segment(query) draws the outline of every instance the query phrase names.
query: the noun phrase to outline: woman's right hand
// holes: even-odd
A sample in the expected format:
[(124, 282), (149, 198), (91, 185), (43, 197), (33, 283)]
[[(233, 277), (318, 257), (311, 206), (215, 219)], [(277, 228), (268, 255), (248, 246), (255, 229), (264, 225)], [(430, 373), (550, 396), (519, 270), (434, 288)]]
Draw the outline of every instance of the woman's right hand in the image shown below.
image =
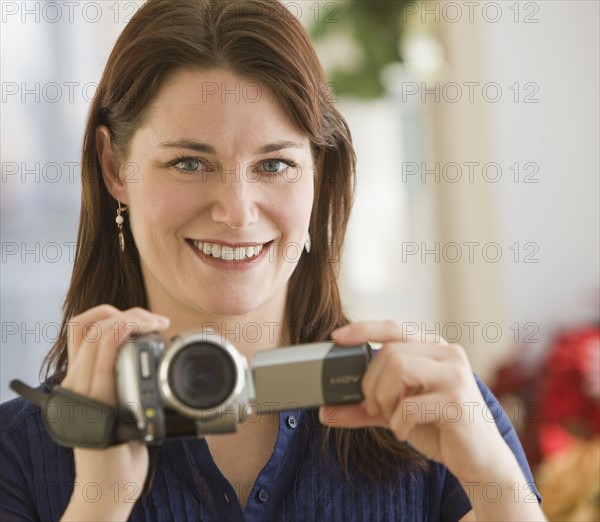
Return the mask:
[[(169, 324), (169, 319), (140, 308), (133, 308), (121, 311), (110, 305), (100, 305), (72, 318), (69, 323), (68, 344), (68, 369), (61, 386), (86, 397), (112, 405), (116, 404), (115, 381), (115, 361), (119, 348), (130, 335), (165, 330)], [(72, 499), (61, 520), (126, 520), (143, 489), (148, 471), (148, 450), (143, 442), (133, 441), (105, 449), (74, 448), (75, 468), (75, 484)]]

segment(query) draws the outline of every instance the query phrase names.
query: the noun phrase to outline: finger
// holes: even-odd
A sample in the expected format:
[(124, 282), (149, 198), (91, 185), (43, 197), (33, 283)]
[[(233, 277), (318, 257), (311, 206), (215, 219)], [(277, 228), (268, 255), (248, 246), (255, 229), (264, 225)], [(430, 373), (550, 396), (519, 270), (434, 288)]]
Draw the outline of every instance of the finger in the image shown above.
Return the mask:
[(386, 367), (384, 359), (380, 360), (377, 356), (368, 366), (366, 371), (361, 381), (361, 388), (364, 399), (363, 405), (367, 413), (372, 416), (376, 416), (381, 412), (375, 396), (375, 390), (376, 384), (381, 378), (382, 374), (386, 371)]
[[(401, 353), (394, 349), (402, 345), (385, 345), (380, 354), (372, 361), (364, 375), (361, 383), (364, 399), (365, 407), (370, 415), (376, 415), (381, 411), (381, 407), (385, 406), (385, 414), (390, 415), (390, 409), (394, 408), (397, 401), (404, 392), (405, 384), (404, 386), (401, 376), (408, 361), (401, 362)], [(382, 381), (386, 383), (384, 386), (381, 385)]]
[(92, 308), (81, 314), (72, 318), (67, 324), (67, 348), (68, 356), (70, 361), (74, 360), (83, 341), (91, 334), (90, 330), (94, 329), (94, 326), (97, 322), (113, 316), (117, 315), (122, 312), (111, 305), (103, 304)]
[(425, 377), (432, 381), (439, 376), (443, 377), (443, 373), (436, 369), (435, 376), (422, 373), (432, 369), (427, 361), (440, 363), (433, 357), (423, 357), (419, 351), (411, 351), (403, 350), (403, 345), (386, 345), (368, 366), (361, 383), (364, 396), (368, 398), (373, 396), (376, 388), (382, 380), (384, 375), (389, 375), (385, 382), (396, 387), (401, 384), (407, 388), (419, 388), (423, 386)]
[(330, 405), (322, 406), (319, 411), (319, 418), (322, 424), (328, 426), (336, 428), (355, 428), (371, 426), (378, 427), (387, 427), (385, 420), (381, 415), (370, 415), (362, 402), (357, 404), (341, 405)]
[[(128, 335), (135, 330), (150, 331), (154, 328), (160, 328), (164, 322), (158, 316), (140, 308), (133, 308), (101, 321), (94, 323), (93, 337), (91, 328), (85, 337), (84, 341), (78, 349), (78, 353), (69, 370), (70, 380), (65, 379), (63, 385), (80, 394), (97, 398), (98, 388), (108, 390), (108, 395), (114, 394), (114, 353)], [(100, 369), (102, 373), (102, 378), (97, 378), (96, 373), (99, 369), (95, 363), (99, 353), (103, 355), (100, 360)], [(111, 363), (106, 361), (106, 357), (112, 362), (111, 371), (106, 371), (106, 365)], [(93, 383), (97, 383), (93, 390), (96, 395), (91, 395)], [(102, 382), (109, 378), (108, 385)], [(130, 327), (134, 324), (135, 328)]]
[(411, 434), (417, 426), (429, 424), (439, 425), (442, 421), (443, 412), (442, 403), (443, 396), (438, 393), (431, 393), (407, 398), (399, 402), (393, 414), (389, 419), (389, 426), (399, 440), (409, 440)]
[[(97, 352), (103, 338), (111, 335), (111, 328), (123, 312), (111, 313), (109, 308), (103, 306), (104, 310), (96, 310), (96, 312), (106, 311), (109, 315), (100, 321), (98, 313), (92, 314), (83, 314), (78, 318), (76, 328), (73, 328), (73, 340), (78, 338), (79, 342), (73, 342), (68, 367), (66, 378), (62, 381), (62, 386), (76, 392), (88, 396)], [(94, 320), (85, 320), (93, 317)]]
[(332, 333), (332, 338), (340, 344), (356, 344), (369, 341), (381, 342), (383, 343), (403, 340), (403, 334), (401, 325), (394, 321), (360, 321), (362, 322), (351, 323), (336, 330)]
[[(114, 335), (106, 338), (99, 348), (95, 362), (93, 379), (90, 388), (90, 396), (109, 403), (114, 400), (114, 381), (116, 357), (121, 346), (134, 334), (139, 334), (164, 331), (169, 325), (168, 318), (166, 322), (162, 317), (140, 309), (137, 313), (127, 314), (113, 326)], [(113, 382), (112, 387), (107, 385), (108, 382)]]
[(406, 355), (424, 357), (440, 361), (448, 360), (452, 358), (454, 354), (451, 350), (448, 349), (448, 344), (439, 344), (416, 342), (409, 342), (405, 343), (397, 342), (385, 344), (381, 349), (375, 352), (377, 355), (376, 359), (383, 354), (389, 355), (391, 353), (405, 354)]
[[(390, 355), (374, 362), (373, 365), (377, 371), (370, 374), (368, 369), (363, 379), (363, 391), (366, 401), (375, 401), (378, 410), (382, 412), (384, 418), (389, 419), (396, 408), (399, 401), (406, 397), (425, 393), (429, 391), (447, 388), (453, 384), (449, 380), (449, 372), (445, 371), (448, 364), (429, 358), (425, 358), (408, 354), (392, 353)], [(373, 408), (369, 413), (376, 413)]]
[(440, 335), (435, 335), (432, 339), (431, 335), (424, 336), (420, 332), (412, 330), (413, 322), (407, 325), (394, 321), (388, 320), (386, 321), (365, 321), (348, 324), (336, 330), (332, 334), (332, 339), (342, 345), (346, 344), (348, 345), (371, 341), (384, 343), (391, 342), (413, 342), (427, 344), (431, 343), (448, 344), (446, 340)]

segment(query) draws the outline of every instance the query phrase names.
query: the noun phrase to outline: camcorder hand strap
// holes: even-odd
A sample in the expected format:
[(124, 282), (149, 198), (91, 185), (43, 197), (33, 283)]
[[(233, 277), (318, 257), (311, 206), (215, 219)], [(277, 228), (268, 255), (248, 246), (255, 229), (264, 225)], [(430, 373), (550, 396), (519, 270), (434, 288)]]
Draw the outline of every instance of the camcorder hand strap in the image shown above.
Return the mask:
[(109, 405), (78, 394), (58, 386), (48, 393), (42, 392), (33, 388), (18, 380), (13, 380), (10, 384), (11, 389), (28, 400), (40, 406), (44, 424), (50, 436), (57, 444), (68, 447), (95, 448), (99, 449), (120, 444), (132, 440), (142, 440), (143, 436), (131, 414), (127, 410), (119, 409)]

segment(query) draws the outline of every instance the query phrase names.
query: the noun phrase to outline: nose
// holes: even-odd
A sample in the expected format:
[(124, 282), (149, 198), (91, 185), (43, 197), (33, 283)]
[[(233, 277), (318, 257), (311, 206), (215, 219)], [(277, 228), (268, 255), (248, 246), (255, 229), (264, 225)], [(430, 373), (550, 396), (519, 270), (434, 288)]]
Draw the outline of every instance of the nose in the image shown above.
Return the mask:
[(211, 217), (215, 222), (222, 223), (233, 229), (242, 229), (250, 225), (258, 220), (258, 214), (256, 184), (246, 179), (242, 173), (238, 171), (234, 172), (228, 172), (224, 171), (217, 182), (215, 189), (215, 198), (211, 210)]

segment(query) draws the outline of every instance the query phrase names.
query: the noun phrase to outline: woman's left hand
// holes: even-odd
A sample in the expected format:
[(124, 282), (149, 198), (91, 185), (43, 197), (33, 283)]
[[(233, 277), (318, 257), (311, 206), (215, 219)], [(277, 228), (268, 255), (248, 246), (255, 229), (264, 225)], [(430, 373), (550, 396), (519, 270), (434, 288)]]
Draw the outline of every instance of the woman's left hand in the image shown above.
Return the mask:
[(372, 426), (389, 428), (399, 440), (406, 441), (427, 457), (444, 465), (458, 478), (464, 481), (479, 480), (509, 458), (514, 458), (510, 449), (501, 436), (480, 392), (463, 347), (439, 339), (435, 342), (422, 342), (418, 334), (408, 337), (403, 334), (401, 325), (392, 321), (353, 323), (335, 331), (331, 337), (340, 345), (352, 345), (367, 341), (383, 343), (382, 348), (370, 364), (362, 380), (363, 402), (358, 404), (321, 407), (320, 421), (327, 426), (352, 428)]

